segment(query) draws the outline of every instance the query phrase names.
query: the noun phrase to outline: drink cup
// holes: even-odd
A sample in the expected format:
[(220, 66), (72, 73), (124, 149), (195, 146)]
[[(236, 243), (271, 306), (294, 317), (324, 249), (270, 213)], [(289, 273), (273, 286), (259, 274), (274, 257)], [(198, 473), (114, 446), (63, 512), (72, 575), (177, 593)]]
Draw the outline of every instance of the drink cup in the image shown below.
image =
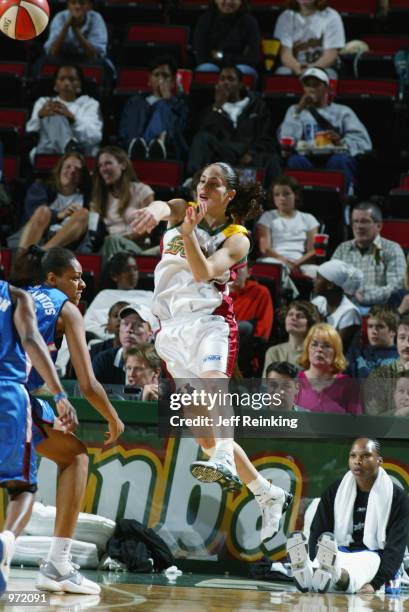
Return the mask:
[(177, 87), (178, 91), (183, 92), (188, 95), (190, 90), (192, 79), (192, 70), (184, 69), (178, 69), (176, 75), (176, 79)]
[(287, 148), (293, 148), (295, 144), (295, 139), (291, 137), (287, 136), (288, 137), (283, 137), (280, 139), (280, 143), (282, 147)]
[(318, 257), (326, 257), (327, 253), (328, 246), (329, 236), (328, 234), (320, 233), (321, 234), (316, 234), (314, 238), (314, 245), (315, 255)]
[(88, 221), (88, 230), (92, 232), (96, 232), (98, 226), (99, 218), (100, 217), (99, 213), (90, 211), (92, 212), (89, 212)]

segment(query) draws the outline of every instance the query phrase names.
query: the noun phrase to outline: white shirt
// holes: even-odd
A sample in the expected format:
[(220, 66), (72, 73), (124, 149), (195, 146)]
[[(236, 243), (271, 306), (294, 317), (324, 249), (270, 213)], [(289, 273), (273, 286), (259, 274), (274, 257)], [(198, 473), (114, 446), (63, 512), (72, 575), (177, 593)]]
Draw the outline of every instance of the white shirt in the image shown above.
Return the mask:
[[(50, 209), (58, 212), (63, 210), (72, 204), (78, 204), (83, 208), (83, 195), (80, 193), (76, 193), (69, 195), (64, 195), (58, 192), (56, 197), (50, 206)], [(58, 231), (67, 221), (71, 218), (68, 216), (59, 222), (50, 226), (50, 231)]]
[(243, 111), (243, 110), (248, 104), (250, 100), (249, 96), (245, 98), (236, 102), (228, 102), (224, 103), (222, 107), (224, 111), (228, 114), (234, 126), (237, 127), (238, 118)]
[(327, 322), (336, 329), (340, 330), (353, 325), (361, 325), (361, 316), (358, 308), (348, 297), (344, 295), (338, 308), (332, 313), (328, 315), (327, 312), (327, 301), (325, 297), (321, 296), (317, 296), (311, 301), (318, 309), (321, 315), (325, 317)]
[(317, 10), (312, 15), (304, 16), (298, 12), (290, 10), (286, 10), (281, 14), (277, 20), (274, 33), (274, 38), (278, 38), (281, 42), (282, 46), (292, 49), (294, 55), (299, 62), (308, 64), (313, 63), (321, 56), (324, 50), (329, 49), (342, 49), (345, 45), (345, 35), (343, 23), (341, 17), (338, 12), (331, 8), (327, 8), (321, 11)]
[(277, 209), (264, 212), (257, 223), (264, 226), (270, 230), (271, 236), (271, 247), (280, 255), (293, 261), (298, 259), (304, 255), (306, 251), (307, 233), (314, 228), (318, 227), (319, 223), (315, 217), (308, 213), (297, 211), (293, 217), (289, 218), (279, 216)]
[(40, 109), (50, 100), (58, 101), (65, 105), (75, 117), (75, 121), (72, 125), (72, 130), (75, 137), (78, 142), (87, 144), (89, 146), (96, 146), (102, 141), (102, 135), (103, 123), (101, 117), (100, 106), (98, 100), (86, 95), (81, 95), (73, 101), (67, 102), (58, 97), (41, 97), (35, 102), (31, 116), (26, 125), (26, 132), (39, 132), (41, 142), (41, 120), (38, 116)]

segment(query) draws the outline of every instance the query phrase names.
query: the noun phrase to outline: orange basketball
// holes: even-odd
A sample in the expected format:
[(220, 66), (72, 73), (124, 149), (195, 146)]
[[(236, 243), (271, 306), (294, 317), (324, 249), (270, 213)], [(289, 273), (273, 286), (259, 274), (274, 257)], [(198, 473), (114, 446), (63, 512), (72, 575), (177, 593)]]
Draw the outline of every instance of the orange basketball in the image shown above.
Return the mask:
[(49, 6), (47, 0), (0, 0), (0, 30), (8, 37), (19, 40), (28, 40), (37, 36), (43, 32), (49, 21)]

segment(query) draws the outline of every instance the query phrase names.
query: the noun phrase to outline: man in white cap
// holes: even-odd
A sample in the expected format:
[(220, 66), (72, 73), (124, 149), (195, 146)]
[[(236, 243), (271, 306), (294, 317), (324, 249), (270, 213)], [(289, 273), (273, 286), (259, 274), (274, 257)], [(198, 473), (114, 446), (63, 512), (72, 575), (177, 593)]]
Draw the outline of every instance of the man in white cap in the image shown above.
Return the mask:
[(101, 352), (93, 359), (92, 363), (96, 377), (103, 384), (125, 384), (125, 366), (123, 354), (124, 349), (128, 349), (145, 343), (152, 342), (154, 334), (158, 329), (158, 323), (156, 318), (147, 306), (140, 304), (129, 304), (120, 310), (118, 315), (120, 320), (119, 335), (120, 348), (114, 347)]
[(361, 288), (363, 280), (363, 274), (361, 270), (340, 260), (333, 259), (318, 266), (317, 275), (314, 281), (314, 292), (316, 296), (312, 301), (326, 321), (334, 327), (341, 336), (345, 353), (355, 334), (360, 330), (361, 322), (361, 316), (358, 308), (346, 295), (353, 295)]
[[(308, 170), (320, 167), (344, 172), (346, 180), (346, 187), (347, 193), (352, 194), (357, 166), (356, 156), (372, 149), (372, 142), (366, 129), (352, 109), (347, 106), (334, 103), (329, 100), (329, 77), (325, 70), (315, 67), (309, 67), (300, 77), (304, 90), (303, 94), (298, 104), (290, 106), (279, 129), (279, 137), (282, 148), (283, 154), (287, 159), (287, 168)], [(322, 155), (324, 145), (328, 151), (328, 155)], [(321, 134), (317, 140), (317, 133)]]

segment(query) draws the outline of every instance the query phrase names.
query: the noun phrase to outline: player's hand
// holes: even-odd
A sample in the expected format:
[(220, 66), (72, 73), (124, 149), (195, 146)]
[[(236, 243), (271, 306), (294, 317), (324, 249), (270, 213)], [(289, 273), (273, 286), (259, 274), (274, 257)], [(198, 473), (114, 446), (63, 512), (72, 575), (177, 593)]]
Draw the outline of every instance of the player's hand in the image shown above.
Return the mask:
[(78, 420), (75, 408), (72, 405), (67, 398), (63, 398), (56, 403), (56, 407), (58, 415), (58, 420), (61, 425), (62, 429), (65, 433), (69, 433), (75, 431), (78, 425)]
[(137, 235), (142, 235), (146, 233), (151, 233), (155, 227), (159, 224), (160, 220), (156, 216), (154, 212), (148, 207), (135, 211), (133, 220), (131, 221), (130, 226), (133, 233)]
[(104, 444), (109, 444), (115, 442), (124, 431), (124, 425), (117, 415), (113, 420), (108, 422), (109, 431), (105, 432), (105, 437)]
[(187, 207), (184, 220), (179, 229), (180, 234), (185, 235), (190, 235), (198, 224), (202, 221), (207, 211), (207, 206), (204, 202), (200, 202), (197, 206), (198, 207), (190, 206)]
[(375, 593), (375, 589), (374, 588), (371, 584), (367, 583), (368, 584), (365, 584), (359, 589), (358, 594), (371, 594)]

